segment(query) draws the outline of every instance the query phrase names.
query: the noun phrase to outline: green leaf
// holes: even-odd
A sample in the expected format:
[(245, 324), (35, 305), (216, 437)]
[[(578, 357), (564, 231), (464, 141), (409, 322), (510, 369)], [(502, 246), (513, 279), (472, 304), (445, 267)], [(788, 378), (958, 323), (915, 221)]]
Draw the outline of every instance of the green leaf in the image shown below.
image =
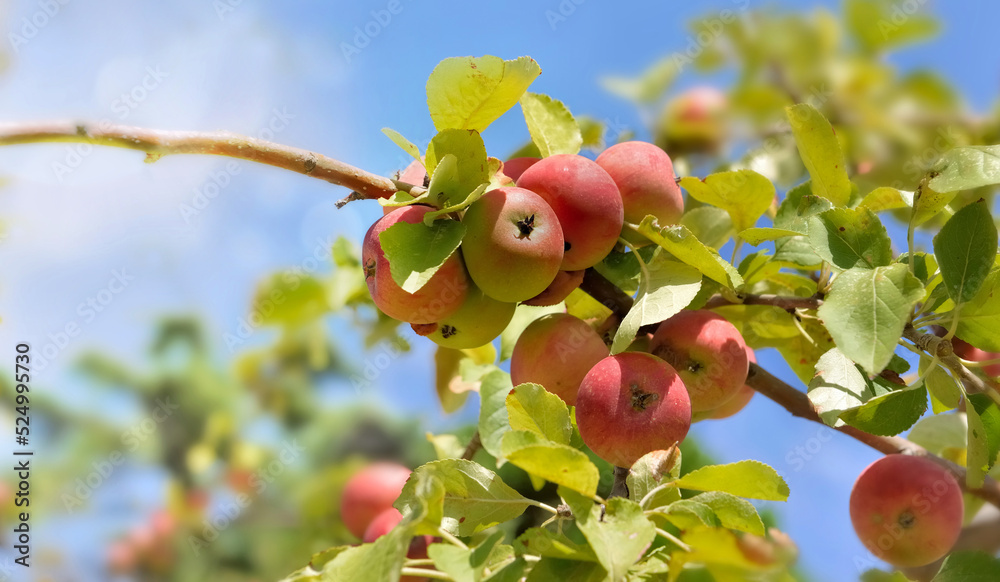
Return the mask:
[(640, 287), (634, 304), (620, 324), (613, 341), (611, 353), (616, 354), (625, 350), (631, 343), (641, 326), (663, 321), (679, 312), (691, 302), (697, 294), (701, 286), (702, 276), (698, 270), (685, 264), (662, 258), (662, 252), (650, 262), (640, 276)]
[(438, 210), (431, 211), (424, 214), (423, 222), (429, 225), (439, 218), (445, 215), (463, 210), (481, 198), (488, 191), (489, 184), (483, 182), (464, 199), (452, 205), (443, 207)]
[(947, 411), (958, 407), (962, 397), (962, 388), (950, 374), (938, 364), (929, 372), (925, 372), (933, 360), (930, 356), (922, 355), (919, 360), (918, 371), (924, 378), (925, 385), (928, 391), (937, 402), (944, 406)]
[(968, 426), (968, 434), (966, 483), (969, 488), (978, 488), (983, 486), (986, 473), (989, 469), (992, 459), (989, 458), (989, 443), (986, 428), (979, 413), (975, 410), (975, 406), (967, 406), (966, 411)]
[(800, 156), (811, 177), (811, 187), (813, 194), (829, 200), (834, 206), (843, 207), (850, 201), (852, 189), (848, 176), (845, 158), (838, 140), (830, 123), (816, 108), (809, 104), (803, 103), (787, 107), (786, 111)]
[(600, 79), (601, 86), (611, 93), (623, 98), (643, 104), (652, 104), (660, 99), (676, 78), (681, 69), (677, 66), (675, 55), (670, 55), (660, 59), (647, 69), (638, 77), (633, 79), (620, 77), (607, 77)]
[(808, 396), (823, 421), (830, 426), (839, 426), (844, 423), (839, 418), (843, 412), (857, 408), (875, 396), (874, 387), (860, 367), (852, 361), (838, 348), (833, 348), (820, 357), (815, 367), (815, 375), (809, 383)]
[(774, 227), (794, 231), (805, 235), (808, 230), (808, 219), (812, 216), (822, 213), (833, 208), (833, 204), (827, 199), (812, 194), (811, 182), (807, 181), (795, 187), (788, 191), (784, 200), (780, 203), (774, 219)]
[(639, 459), (630, 469), (626, 482), (631, 498), (638, 502), (643, 502), (643, 508), (654, 508), (669, 504), (681, 498), (678, 489), (671, 487), (662, 489), (647, 499), (647, 495), (657, 487), (665, 483), (673, 481), (679, 477), (681, 465), (681, 452), (679, 448), (673, 446), (671, 449), (654, 451), (648, 453)]
[(688, 228), (704, 244), (717, 250), (726, 244), (731, 238), (734, 231), (732, 220), (728, 212), (720, 208), (705, 205), (688, 210), (681, 217), (680, 224)]
[(914, 226), (919, 226), (935, 216), (954, 199), (957, 193), (956, 191), (938, 191), (931, 187), (925, 179), (914, 195), (914, 203), (910, 223)]
[(505, 61), (497, 57), (488, 55), (481, 57), (453, 57), (441, 61), (432, 72), (426, 84), (427, 101), (433, 123), (438, 131), (446, 129), (471, 129), (482, 131), (517, 103), (525, 91), (541, 72), (539, 65), (531, 58), (526, 57)]
[(398, 580), (413, 533), (413, 527), (405, 520), (373, 543), (368, 543), (348, 549), (323, 565), (320, 580), (349, 580), (361, 582), (381, 582)]
[(931, 169), (937, 175), (929, 181), (929, 186), (936, 192), (954, 192), (973, 189), (1000, 183), (1000, 145), (992, 146), (969, 146), (957, 147), (945, 152)]
[(751, 459), (725, 465), (713, 465), (702, 467), (683, 476), (676, 482), (677, 486), (684, 489), (703, 491), (717, 491), (747, 498), (767, 500), (786, 501), (789, 494), (788, 486), (773, 468), (763, 463)]
[(987, 351), (996, 352), (1000, 351), (1000, 333), (996, 333), (1000, 326), (1000, 291), (1000, 269), (994, 269), (987, 277), (978, 293), (960, 308), (960, 317), (956, 335), (974, 346)]
[(866, 209), (857, 209), (835, 208), (811, 217), (808, 222), (808, 238), (815, 252), (826, 261), (842, 269), (857, 267), (871, 268), (889, 265), (892, 261), (891, 241), (885, 228), (873, 211)]
[(420, 223), (398, 222), (379, 234), (379, 239), (389, 265), (393, 280), (406, 292), (414, 293), (423, 287), (444, 263), (457, 249), (465, 233), (465, 226), (457, 220), (444, 219), (436, 221), (430, 226)]
[(753, 505), (744, 499), (725, 492), (717, 491), (700, 493), (689, 500), (703, 504), (712, 510), (722, 526), (726, 528), (762, 536), (765, 534), (765, 527), (759, 515)]
[(934, 238), (934, 251), (948, 294), (957, 305), (972, 299), (981, 287), (997, 256), (998, 242), (998, 231), (985, 200), (982, 199), (966, 206), (953, 215)]
[[(479, 133), (473, 130), (452, 130), (443, 130), (432, 139), (425, 156), (427, 171), (430, 177), (428, 189), (430, 204), (439, 208), (459, 205), (468, 198), (470, 194), (482, 185), (490, 181), (490, 167), (484, 143)], [(441, 164), (450, 156), (454, 157), (454, 168), (447, 166), (447, 171)]]
[(555, 580), (564, 580), (576, 582), (604, 582), (608, 580), (607, 573), (601, 565), (595, 562), (584, 562), (545, 557), (535, 563), (524, 582), (551, 582)]
[(843, 353), (870, 373), (877, 374), (889, 363), (913, 307), (923, 296), (923, 287), (918, 279), (909, 273), (906, 265), (898, 264), (871, 269), (855, 268), (846, 270), (835, 279), (825, 300), (818, 310), (818, 314), (838, 347)]
[(431, 544), (428, 548), (428, 555), (438, 570), (449, 575), (457, 582), (480, 582), (483, 578), (486, 567), (491, 553), (504, 536), (503, 531), (496, 531), (476, 547), (471, 549), (466, 549), (447, 543), (439, 543)]
[(721, 522), (712, 510), (707, 506), (691, 499), (683, 499), (673, 503), (666, 507), (661, 507), (655, 512), (680, 530), (685, 530), (700, 524), (715, 527), (721, 527)]
[[(528, 500), (507, 485), (493, 472), (472, 461), (457, 459), (446, 459), (428, 463), (416, 469), (413, 474), (424, 475), (441, 483), (444, 491), (442, 528), (455, 535), (468, 536), (493, 526), (513, 519), (522, 514), (528, 505)], [(394, 506), (404, 514), (419, 501), (415, 488), (416, 481), (412, 476), (404, 487)]]
[(826, 328), (817, 320), (805, 319), (799, 324), (805, 332), (798, 332), (794, 337), (777, 342), (777, 348), (788, 365), (803, 383), (808, 384), (815, 374), (815, 364), (823, 354), (827, 352), (834, 344)]
[(950, 554), (945, 560), (932, 582), (994, 582), (1000, 579), (1000, 560), (982, 551), (957, 551)]
[(509, 374), (500, 370), (496, 370), (483, 377), (480, 386), (480, 408), (478, 428), (481, 442), (485, 450), (491, 455), (498, 459), (502, 459), (501, 448), (501, 441), (504, 433), (510, 431), (506, 401), (507, 396), (513, 388)]
[(560, 485), (588, 496), (595, 496), (600, 476), (598, 469), (583, 452), (569, 446), (545, 440), (534, 432), (520, 430), (507, 432), (502, 439), (501, 450), (507, 461), (534, 476)]
[(695, 199), (722, 209), (728, 212), (737, 231), (743, 231), (754, 226), (757, 220), (767, 211), (775, 197), (775, 186), (766, 178), (760, 174), (751, 170), (739, 170), (712, 174), (702, 179), (694, 177), (683, 177), (679, 183)]
[(301, 271), (286, 271), (274, 274), (259, 285), (255, 294), (255, 304), (264, 304), (272, 306), (272, 310), (259, 312), (264, 325), (274, 325), (301, 326), (314, 322), (330, 309), (327, 290), (319, 280)]
[(526, 383), (513, 388), (506, 398), (506, 405), (510, 426), (514, 430), (527, 430), (538, 434), (548, 440), (560, 444), (569, 445), (573, 430), (567, 405), (557, 395), (547, 392), (540, 384)]
[(706, 276), (732, 289), (739, 287), (742, 283), (742, 279), (735, 267), (720, 256), (717, 251), (704, 245), (685, 227), (681, 225), (671, 225), (660, 227), (652, 216), (646, 216), (638, 227), (638, 232), (666, 250), (679, 260), (697, 269)]
[(547, 95), (527, 92), (519, 99), (532, 142), (537, 146), (542, 158), (557, 154), (578, 154), (582, 144), (582, 137), (579, 126), (569, 110), (562, 102)]
[(771, 241), (791, 236), (797, 236), (802, 234), (796, 231), (785, 229), (766, 227), (755, 227), (743, 230), (738, 233), (741, 238), (753, 246), (758, 246), (764, 242)]
[(903, 13), (899, 4), (890, 0), (848, 0), (844, 6), (846, 26), (857, 40), (859, 45), (868, 53), (884, 52), (888, 49), (922, 40), (933, 35), (938, 29), (938, 23), (933, 16), (916, 10), (917, 5)]
[(894, 391), (871, 399), (860, 407), (848, 410), (840, 415), (840, 419), (846, 423), (868, 433), (883, 436), (895, 436), (910, 428), (923, 414), (927, 408), (927, 391), (922, 387)]
[(911, 429), (907, 436), (908, 440), (923, 447), (933, 454), (940, 456), (946, 449), (965, 450), (967, 443), (968, 422), (965, 415), (959, 414), (936, 414), (922, 419)]
[(911, 580), (901, 573), (897, 571), (893, 572), (888, 572), (876, 569), (870, 569), (862, 574), (860, 578), (861, 582), (911, 582)]
[(914, 193), (912, 192), (899, 190), (891, 187), (878, 187), (867, 194), (860, 203), (858, 208), (866, 208), (876, 213), (884, 211), (905, 208), (909, 208), (913, 207)]
[(592, 548), (588, 545), (575, 542), (561, 532), (554, 532), (550, 530), (538, 527), (528, 529), (515, 540), (514, 547), (518, 555), (532, 555), (570, 560), (589, 561), (597, 562), (597, 558)]
[(985, 429), (985, 433), (987, 442), (987, 451), (986, 455), (987, 463), (987, 471), (992, 468), (997, 460), (997, 456), (1000, 451), (1000, 408), (994, 403), (990, 397), (984, 394), (968, 395), (968, 402), (972, 404), (980, 418), (980, 420)]
[(387, 127), (381, 130), (390, 140), (422, 164), (423, 161), (418, 147), (396, 131)]
[(378, 203), (383, 207), (396, 208), (421, 203), (427, 203), (430, 198), (430, 192), (428, 188), (428, 191), (416, 197), (404, 191), (398, 191), (388, 198), (382, 198), (378, 199)]
[(586, 538), (600, 563), (607, 572), (608, 580), (622, 580), (630, 567), (642, 556), (652, 543), (655, 537), (655, 527), (644, 514), (637, 503), (621, 497), (609, 498), (603, 508), (589, 499), (560, 488), (560, 494), (572, 510), (577, 526)]

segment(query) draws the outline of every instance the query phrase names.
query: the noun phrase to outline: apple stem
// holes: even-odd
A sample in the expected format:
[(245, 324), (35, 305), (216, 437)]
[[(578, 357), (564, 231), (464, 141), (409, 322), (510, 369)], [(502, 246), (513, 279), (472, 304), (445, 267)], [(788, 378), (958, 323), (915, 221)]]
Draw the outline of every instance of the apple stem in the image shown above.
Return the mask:
[(402, 567), (400, 574), (406, 576), (420, 577), (446, 581), (454, 582), (454, 578), (447, 574), (435, 570), (431, 570), (420, 568)]
[(448, 532), (444, 529), (439, 527), (438, 530), (438, 534), (446, 541), (464, 550), (469, 550), (468, 546), (458, 538)]
[(686, 552), (690, 552), (692, 548), (680, 540), (680, 539), (666, 531), (660, 528), (656, 528), (656, 533), (662, 537), (668, 540), (675, 545), (681, 549)]
[(461, 459), (466, 460), (472, 460), (475, 455), (482, 447), (482, 444), (478, 428), (473, 434), (467, 446), (462, 455)]

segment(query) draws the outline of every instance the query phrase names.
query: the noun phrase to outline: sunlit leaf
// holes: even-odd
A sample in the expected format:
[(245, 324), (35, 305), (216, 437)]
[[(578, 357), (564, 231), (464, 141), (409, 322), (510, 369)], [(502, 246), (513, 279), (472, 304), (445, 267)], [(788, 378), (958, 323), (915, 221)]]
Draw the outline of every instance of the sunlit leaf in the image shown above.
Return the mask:
[(481, 57), (458, 57), (448, 58), (440, 62), (431, 73), (426, 86), (428, 107), (436, 129), (471, 129), (482, 131), (517, 103), (527, 88), (541, 72), (539, 65), (529, 56), (507, 61), (488, 55)]

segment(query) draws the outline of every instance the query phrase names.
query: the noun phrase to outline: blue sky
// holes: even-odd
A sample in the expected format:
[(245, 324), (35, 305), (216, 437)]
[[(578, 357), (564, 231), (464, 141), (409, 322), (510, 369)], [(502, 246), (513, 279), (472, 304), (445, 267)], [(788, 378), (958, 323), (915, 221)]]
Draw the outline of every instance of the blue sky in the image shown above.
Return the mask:
[[(66, 0), (56, 13), (43, 19), (41, 2), (21, 2), (5, 16), (11, 68), (0, 77), (0, 106), (5, 121), (51, 118), (103, 119), (157, 128), (227, 130), (256, 135), (268, 127), (279, 141), (308, 148), (385, 175), (405, 164), (404, 156), (379, 130), (388, 125), (422, 145), (434, 134), (424, 100), (424, 82), (435, 63), (448, 56), (493, 54), (507, 58), (530, 54), (544, 70), (532, 89), (562, 99), (573, 112), (636, 127), (641, 123), (631, 105), (602, 91), (596, 80), (606, 74), (636, 74), (663, 54), (685, 47), (688, 18), (720, 10), (764, 6), (748, 0), (616, 3), (594, 0), (517, 1), (504, 3), (385, 1), (268, 3), (250, 0), (85, 3)], [(47, 145), (3, 149), (0, 171), (10, 182), (0, 193), (0, 217), (10, 225), (0, 251), (5, 270), (0, 292), (3, 346), (25, 339), (43, 347), (71, 323), (80, 329), (35, 381), (82, 408), (105, 409), (110, 403), (92, 398), (70, 368), (75, 355), (94, 345), (138, 361), (155, 318), (164, 313), (193, 312), (204, 317), (221, 362), (230, 357), (222, 336), (237, 329), (257, 280), (274, 270), (308, 263), (315, 249), (340, 233), (358, 241), (380, 209), (355, 203), (337, 212), (332, 203), (346, 192), (298, 175), (241, 162), (234, 169), (219, 157), (177, 157), (146, 166), (136, 152)], [(770, 464), (787, 478), (793, 494), (788, 503), (771, 505), (802, 550), (801, 564), (818, 580), (855, 579), (855, 557), (869, 559), (850, 528), (846, 503), (853, 478), (878, 454), (845, 437), (825, 434), (821, 426), (796, 419), (758, 396), (744, 413), (729, 421), (698, 424), (692, 433), (722, 462), (754, 457)], [(993, 28), (1000, 19), (1000, 4), (967, 0), (926, 4), (943, 19), (943, 30), (934, 42), (905, 50), (891, 59), (902, 68), (927, 67), (943, 73), (979, 111), (993, 105), (1000, 76)], [(420, 342), (412, 354), (396, 360), (365, 399), (422, 419), (433, 431), (474, 418), (474, 404), (455, 417), (441, 415), (432, 393), (429, 342)], [(488, 150), (502, 156), (522, 144), (527, 134), (516, 110), (484, 132)], [(184, 217), (180, 209), (206, 188), (220, 192), (198, 215)], [(332, 323), (343, 349), (363, 360), (355, 335), (343, 324)], [(822, 5), (836, 11), (839, 2), (768, 2), (795, 10)], [(92, 319), (80, 305), (100, 296), (111, 298)], [(786, 374), (786, 367), (775, 354), (761, 353), (762, 364)], [(247, 344), (267, 342), (267, 332), (258, 331)], [(24, 19), (47, 22), (32, 34)], [(334, 400), (354, 399), (353, 391), (334, 392)], [(22, 35), (27, 42), (12, 47), (10, 33)], [(143, 97), (130, 103), (120, 97), (129, 91)], [(365, 42), (357, 30), (378, 31)], [(685, 76), (678, 85), (695, 84), (695, 76)], [(120, 275), (128, 285), (109, 284)]]

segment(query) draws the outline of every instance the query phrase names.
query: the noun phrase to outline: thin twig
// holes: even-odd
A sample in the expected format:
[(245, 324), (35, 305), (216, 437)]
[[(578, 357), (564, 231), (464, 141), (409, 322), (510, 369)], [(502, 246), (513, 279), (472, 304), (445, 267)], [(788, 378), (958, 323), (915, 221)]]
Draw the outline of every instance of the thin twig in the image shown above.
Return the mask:
[(477, 430), (473, 434), (461, 458), (464, 460), (472, 460), (475, 455), (482, 447), (479, 431)]
[(0, 124), (0, 145), (12, 145), (36, 143), (84, 143), (124, 148), (146, 152), (146, 162), (154, 162), (166, 155), (187, 154), (219, 155), (256, 162), (281, 168), (322, 180), (351, 189), (355, 192), (340, 202), (344, 203), (358, 199), (370, 199), (387, 197), (400, 190), (418, 194), (424, 191), (423, 187), (396, 182), (311, 151), (228, 132), (166, 131), (113, 124), (58, 121)]
[(620, 320), (624, 318), (633, 305), (633, 299), (625, 293), (616, 285), (592, 268), (588, 268), (585, 272), (583, 281), (580, 286), (581, 289), (613, 312)]
[(785, 309), (817, 309), (822, 303), (822, 299), (815, 296), (806, 297), (792, 296), (786, 296), (767, 294), (746, 294), (741, 297), (742, 301), (735, 302), (722, 295), (715, 295), (709, 298), (704, 307), (706, 309), (736, 304), (753, 305), (769, 305)]
[[(980, 488), (968, 488), (966, 484), (966, 470), (957, 464), (932, 454), (922, 447), (901, 437), (886, 437), (873, 435), (847, 425), (833, 429), (850, 436), (885, 454), (908, 454), (926, 457), (951, 472), (964, 490), (985, 500), (995, 506), (1000, 507), (1000, 484), (988, 477)], [(792, 415), (826, 425), (805, 393), (780, 380), (756, 364), (751, 363), (746, 383), (755, 390), (788, 410)]]

